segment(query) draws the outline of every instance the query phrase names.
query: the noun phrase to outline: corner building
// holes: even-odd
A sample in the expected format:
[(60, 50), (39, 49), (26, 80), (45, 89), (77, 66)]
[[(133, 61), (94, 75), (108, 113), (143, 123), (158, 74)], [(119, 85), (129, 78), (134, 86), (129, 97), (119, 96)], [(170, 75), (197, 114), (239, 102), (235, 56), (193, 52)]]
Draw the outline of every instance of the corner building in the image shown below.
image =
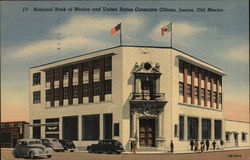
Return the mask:
[(30, 68), (30, 114), (29, 136), (34, 138), (47, 137), (54, 137), (62, 139), (69, 139), (73, 140), (77, 146), (85, 147), (90, 144), (95, 143), (100, 139), (115, 139), (119, 140), (128, 152), (130, 149), (130, 140), (136, 140), (139, 150), (151, 148), (157, 150), (168, 150), (171, 139), (175, 146), (175, 150), (189, 150), (189, 140), (194, 139), (202, 140), (203, 139), (217, 140), (217, 145), (220, 139), (224, 139), (225, 135), (225, 124), (223, 116), (223, 81), (224, 71), (220, 69), (174, 48), (162, 47), (132, 46), (119, 46), (91, 53)]

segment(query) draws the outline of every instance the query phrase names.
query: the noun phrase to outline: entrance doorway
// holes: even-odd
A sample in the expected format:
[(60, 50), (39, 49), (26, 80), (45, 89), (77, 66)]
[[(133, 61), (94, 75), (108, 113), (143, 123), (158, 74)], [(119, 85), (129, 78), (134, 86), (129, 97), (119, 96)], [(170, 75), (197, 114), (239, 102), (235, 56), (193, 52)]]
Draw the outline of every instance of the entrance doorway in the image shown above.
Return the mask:
[(153, 147), (155, 146), (155, 119), (139, 119), (139, 142), (140, 146)]

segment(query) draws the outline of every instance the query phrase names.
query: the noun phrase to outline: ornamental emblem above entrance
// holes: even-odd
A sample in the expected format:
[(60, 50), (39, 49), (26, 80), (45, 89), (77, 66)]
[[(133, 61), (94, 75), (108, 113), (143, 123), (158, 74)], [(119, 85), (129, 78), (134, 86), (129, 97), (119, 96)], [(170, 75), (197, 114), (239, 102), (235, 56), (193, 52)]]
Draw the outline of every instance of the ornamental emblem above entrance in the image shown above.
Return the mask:
[(159, 63), (148, 61), (144, 62), (143, 62), (139, 65), (136, 61), (133, 71), (135, 73), (153, 73), (160, 74), (160, 67)]

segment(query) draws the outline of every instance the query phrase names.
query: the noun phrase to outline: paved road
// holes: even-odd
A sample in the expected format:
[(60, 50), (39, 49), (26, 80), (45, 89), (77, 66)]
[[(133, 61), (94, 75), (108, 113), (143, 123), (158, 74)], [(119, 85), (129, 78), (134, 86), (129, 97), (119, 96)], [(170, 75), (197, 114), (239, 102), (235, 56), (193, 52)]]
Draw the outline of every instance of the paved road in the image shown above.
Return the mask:
[[(92, 154), (80, 152), (76, 152), (72, 153), (68, 152), (60, 153), (55, 153), (51, 159), (49, 160), (250, 160), (250, 149), (245, 149), (247, 150), (224, 151), (211, 152), (199, 153), (176, 154), (135, 154), (137, 155), (129, 154), (123, 154), (119, 155), (113, 154)], [(24, 160), (24, 158), (17, 158), (15, 159), (11, 153), (12, 151), (8, 149), (1, 149), (1, 160)], [(46, 158), (36, 158), (38, 159), (42, 159), (44, 160)]]

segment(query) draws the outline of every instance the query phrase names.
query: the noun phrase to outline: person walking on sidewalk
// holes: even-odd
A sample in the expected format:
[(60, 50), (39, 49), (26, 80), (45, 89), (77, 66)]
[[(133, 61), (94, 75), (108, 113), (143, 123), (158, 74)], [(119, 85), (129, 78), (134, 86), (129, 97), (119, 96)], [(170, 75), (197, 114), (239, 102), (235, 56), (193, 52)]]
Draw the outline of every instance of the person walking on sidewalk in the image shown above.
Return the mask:
[(130, 148), (131, 146), (131, 152), (133, 152), (134, 145), (133, 147), (134, 143), (134, 140), (131, 140), (130, 146), (131, 144)]
[(191, 150), (193, 150), (194, 142), (192, 139), (190, 142)]
[(212, 143), (213, 147), (213, 151), (214, 149), (215, 151), (216, 145), (215, 139)]
[(196, 139), (194, 144), (195, 148), (195, 151), (199, 150), (198, 149), (198, 140)]
[(175, 152), (174, 151), (174, 145), (172, 139), (170, 143), (171, 153)]
[(221, 139), (220, 141), (221, 149), (223, 150), (224, 141)]
[(137, 143), (135, 139), (133, 142), (133, 154), (136, 154), (136, 147), (137, 149), (136, 144), (137, 146), (136, 142)]
[(206, 148), (208, 152), (209, 149), (209, 140), (207, 138), (206, 143)]
[(203, 139), (200, 143), (201, 147), (201, 152), (203, 152), (204, 148), (204, 142)]

